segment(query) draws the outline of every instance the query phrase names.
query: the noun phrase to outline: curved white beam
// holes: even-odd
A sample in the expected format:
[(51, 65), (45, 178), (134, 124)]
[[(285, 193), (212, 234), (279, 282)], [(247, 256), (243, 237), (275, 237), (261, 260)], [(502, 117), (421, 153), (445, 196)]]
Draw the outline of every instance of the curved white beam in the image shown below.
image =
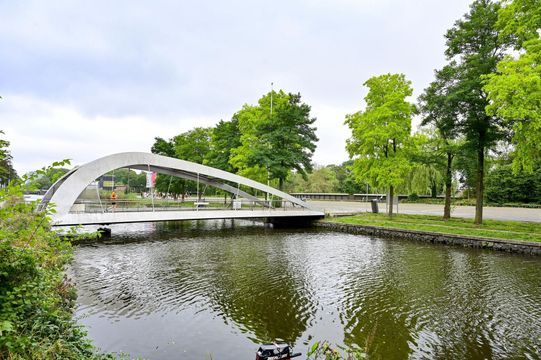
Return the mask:
[(150, 168), (157, 171), (170, 174), (175, 171), (204, 175), (207, 181), (218, 179), (244, 185), (273, 195), (298, 205), (304, 208), (311, 209), (309, 205), (303, 201), (288, 194), (266, 185), (222, 170), (191, 162), (150, 153), (136, 152), (126, 152), (111, 155), (95, 160), (79, 167), (62, 177), (47, 193), (46, 199), (44, 198), (41, 209), (50, 202), (55, 204), (56, 212), (53, 216), (53, 220), (59, 220), (68, 213), (78, 197), (88, 185), (104, 174), (116, 169), (128, 167), (141, 169)]

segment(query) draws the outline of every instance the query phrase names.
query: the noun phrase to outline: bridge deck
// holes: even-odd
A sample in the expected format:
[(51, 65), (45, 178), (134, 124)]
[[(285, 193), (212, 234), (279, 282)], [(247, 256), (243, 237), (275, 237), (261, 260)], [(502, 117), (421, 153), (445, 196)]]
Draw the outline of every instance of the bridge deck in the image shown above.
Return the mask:
[(297, 217), (306, 218), (320, 218), (324, 216), (324, 212), (305, 209), (294, 210), (290, 209), (286, 210), (278, 209), (244, 210), (221, 210), (203, 209), (205, 210), (192, 211), (180, 210), (136, 212), (126, 211), (122, 212), (88, 213), (68, 213), (55, 221), (53, 225), (60, 226), (87, 225), (96, 224), (101, 225), (119, 223), (152, 222), (166, 221), (185, 220), (221, 219), (272, 218)]

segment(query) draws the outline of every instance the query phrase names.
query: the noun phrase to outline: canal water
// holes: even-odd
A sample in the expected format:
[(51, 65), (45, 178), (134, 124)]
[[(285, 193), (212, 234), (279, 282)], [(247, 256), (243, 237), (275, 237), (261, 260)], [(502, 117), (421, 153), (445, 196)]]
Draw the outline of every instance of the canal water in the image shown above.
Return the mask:
[(217, 220), (159, 224), (132, 224), (113, 227), (112, 239), (76, 246), (74, 261), (69, 271), (78, 291), (77, 318), (87, 327), (89, 335), (102, 350), (127, 353), (134, 357), (153, 359), (252, 359), (259, 343), (282, 339), (293, 344), (296, 351), (306, 353), (308, 346), (317, 340), (327, 340), (335, 344), (362, 349), (374, 359), (541, 359), (541, 258), (397, 240), (390, 240), (311, 229), (271, 229), (250, 221)]

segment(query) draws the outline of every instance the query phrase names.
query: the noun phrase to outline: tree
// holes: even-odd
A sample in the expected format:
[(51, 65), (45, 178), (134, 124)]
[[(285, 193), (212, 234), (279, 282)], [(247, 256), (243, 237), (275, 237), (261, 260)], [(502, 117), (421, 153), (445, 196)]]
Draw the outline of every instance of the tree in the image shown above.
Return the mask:
[(281, 90), (278, 92), (272, 91), (259, 99), (257, 106), (245, 105), (236, 115), (239, 121), (240, 137), (241, 146), (232, 150), (231, 164), (242, 170), (248, 168), (257, 168), (268, 171), (268, 180), (278, 179), (279, 189), (283, 189), (283, 184), (290, 171), (295, 170), (304, 177), (312, 168), (311, 159), (318, 140), (315, 134), (316, 128), (312, 126), (316, 119), (310, 117), (310, 106), (301, 102), (301, 94), (287, 93)]
[(503, 2), (505, 6), (500, 9), (496, 26), (500, 31), (500, 38), (503, 43), (508, 43), (514, 45), (516, 49), (520, 49), (523, 43), (529, 40), (535, 39), (539, 37), (538, 29), (541, 29), (541, 0), (513, 0)]
[(541, 203), (541, 168), (540, 164), (536, 167), (536, 171), (529, 174), (522, 174), (518, 177), (513, 171), (512, 167), (508, 164), (505, 164), (497, 166), (488, 173), (487, 180), (487, 200), (491, 202), (500, 204), (511, 203)]
[(157, 154), (170, 157), (175, 157), (175, 150), (174, 145), (172, 141), (167, 141), (160, 137), (155, 137), (155, 141), (151, 148), (151, 152)]
[(432, 138), (432, 143), (435, 156), (441, 155), (445, 156), (444, 174), (445, 192), (444, 212), (443, 219), (448, 220), (451, 216), (451, 200), (453, 169), (453, 160), (458, 150), (458, 146), (456, 140), (459, 135), (459, 108), (461, 93), (460, 80), (459, 76), (460, 72), (455, 61), (451, 63), (435, 73), (436, 78), (429, 86), (419, 98), (419, 109), (423, 117), (421, 125), (430, 125), (434, 127), (435, 137)]
[(408, 177), (408, 187), (410, 192), (420, 194), (429, 194), (435, 198), (442, 188), (443, 182), (443, 176), (445, 167), (441, 149), (441, 141), (436, 137), (434, 132), (425, 131), (414, 134), (410, 140), (410, 145), (407, 149), (407, 156), (411, 163), (411, 171)]
[(196, 127), (194, 129), (178, 135), (173, 138), (172, 142), (174, 146), (174, 156), (178, 158), (200, 164), (204, 163), (208, 156), (210, 151), (211, 133), (211, 128)]
[(45, 173), (37, 174), (33, 176), (31, 181), (26, 184), (28, 189), (32, 191), (47, 190), (62, 176), (69, 171), (67, 168), (54, 167), (49, 171)]
[(356, 180), (354, 174), (352, 170), (353, 162), (352, 160), (348, 160), (339, 165), (330, 165), (328, 166), (335, 174), (336, 179), (337, 177), (338, 185), (336, 191), (338, 192), (350, 194), (361, 193), (367, 192), (366, 185), (368, 184), (359, 184)]
[(487, 93), (490, 103), (486, 106), (487, 115), (498, 116), (504, 119), (506, 124), (512, 128), (512, 141), (514, 145), (513, 162), (513, 169), (515, 173), (522, 171), (529, 173), (533, 172), (535, 164), (541, 159), (541, 41), (539, 31), (541, 27), (541, 0), (514, 0), (500, 10), (497, 24), (501, 31), (500, 38), (508, 41), (521, 51), (521, 55), (514, 57), (509, 55), (499, 62), (495, 73), (486, 76), (484, 89)]
[(482, 76), (496, 71), (496, 64), (502, 59), (505, 48), (499, 40), (499, 35), (495, 25), (498, 18), (499, 3), (488, 0), (476, 0), (471, 4), (469, 13), (455, 23), (453, 27), (446, 33), (447, 44), (446, 55), (448, 60), (456, 62), (456, 74), (452, 91), (457, 95), (457, 116), (461, 133), (466, 141), (465, 145), (473, 150), (477, 159), (476, 170), (476, 199), (475, 224), (481, 224), (483, 217), (484, 179), (485, 171), (485, 154), (504, 136), (502, 119), (485, 113), (485, 108), (489, 103), (486, 95), (483, 90)]
[(222, 170), (234, 173), (239, 169), (232, 165), (230, 161), (232, 153), (232, 150), (241, 146), (239, 123), (238, 119), (234, 116), (230, 121), (225, 121), (221, 120), (211, 131), (210, 144), (210, 150), (205, 164)]
[(405, 100), (412, 94), (411, 82), (407, 80), (403, 74), (387, 74), (370, 78), (363, 84), (369, 88), (369, 92), (365, 98), (366, 106), (365, 110), (346, 116), (346, 123), (352, 131), (352, 136), (347, 142), (347, 150), (354, 161), (353, 170), (358, 182), (367, 181), (372, 187), (384, 187), (389, 189), (389, 215), (393, 214), (393, 200), (395, 188), (403, 183), (404, 179), (410, 168), (404, 149), (410, 137), (411, 127), (411, 118), (414, 111), (414, 105)]
[[(10, 143), (6, 140), (0, 138), (0, 187), (7, 185), (12, 180), (17, 178), (17, 174), (12, 164), (12, 157), (8, 148)], [(0, 129), (0, 134), (2, 135), (5, 133)]]
[[(153, 153), (172, 157), (201, 164), (205, 163), (210, 151), (210, 143), (211, 129), (198, 127), (186, 132), (180, 134), (167, 141), (161, 138), (157, 137), (151, 149)], [(156, 179), (156, 190), (163, 193), (172, 194), (175, 196), (181, 195), (183, 200), (187, 191), (196, 191), (200, 194), (193, 181), (189, 181), (181, 178), (175, 177), (169, 175), (159, 174)]]
[(307, 178), (305, 180), (300, 174), (292, 173), (288, 178), (287, 187), (288, 187), (287, 191), (296, 192), (325, 193), (329, 193), (336, 192), (339, 184), (332, 166), (316, 166), (314, 170), (309, 174), (307, 174)]

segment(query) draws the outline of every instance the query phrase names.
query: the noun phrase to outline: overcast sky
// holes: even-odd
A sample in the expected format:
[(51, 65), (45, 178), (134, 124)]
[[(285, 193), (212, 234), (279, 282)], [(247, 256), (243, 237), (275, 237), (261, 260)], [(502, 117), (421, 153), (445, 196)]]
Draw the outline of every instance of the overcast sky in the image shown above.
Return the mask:
[(270, 84), (290, 92), (301, 92), (304, 101), (312, 106), (320, 140), (313, 160), (319, 164), (339, 163), (347, 159), (344, 143), (350, 132), (343, 124), (345, 115), (360, 110), (366, 91), (361, 84), (369, 77), (389, 72), (403, 72), (413, 83), (416, 97), (432, 79), (434, 69), (444, 65), (444, 32), (467, 11), (470, 0), (360, 0), (190, 1), (20, 1), (0, 0), (0, 97), (0, 128), (10, 142), (15, 168), (21, 173), (47, 165), (56, 160), (71, 158), (74, 164), (81, 164), (111, 153), (126, 151), (149, 151), (155, 136), (168, 138), (197, 126), (212, 126), (221, 119), (228, 119), (245, 103), (253, 104), (270, 89)]

